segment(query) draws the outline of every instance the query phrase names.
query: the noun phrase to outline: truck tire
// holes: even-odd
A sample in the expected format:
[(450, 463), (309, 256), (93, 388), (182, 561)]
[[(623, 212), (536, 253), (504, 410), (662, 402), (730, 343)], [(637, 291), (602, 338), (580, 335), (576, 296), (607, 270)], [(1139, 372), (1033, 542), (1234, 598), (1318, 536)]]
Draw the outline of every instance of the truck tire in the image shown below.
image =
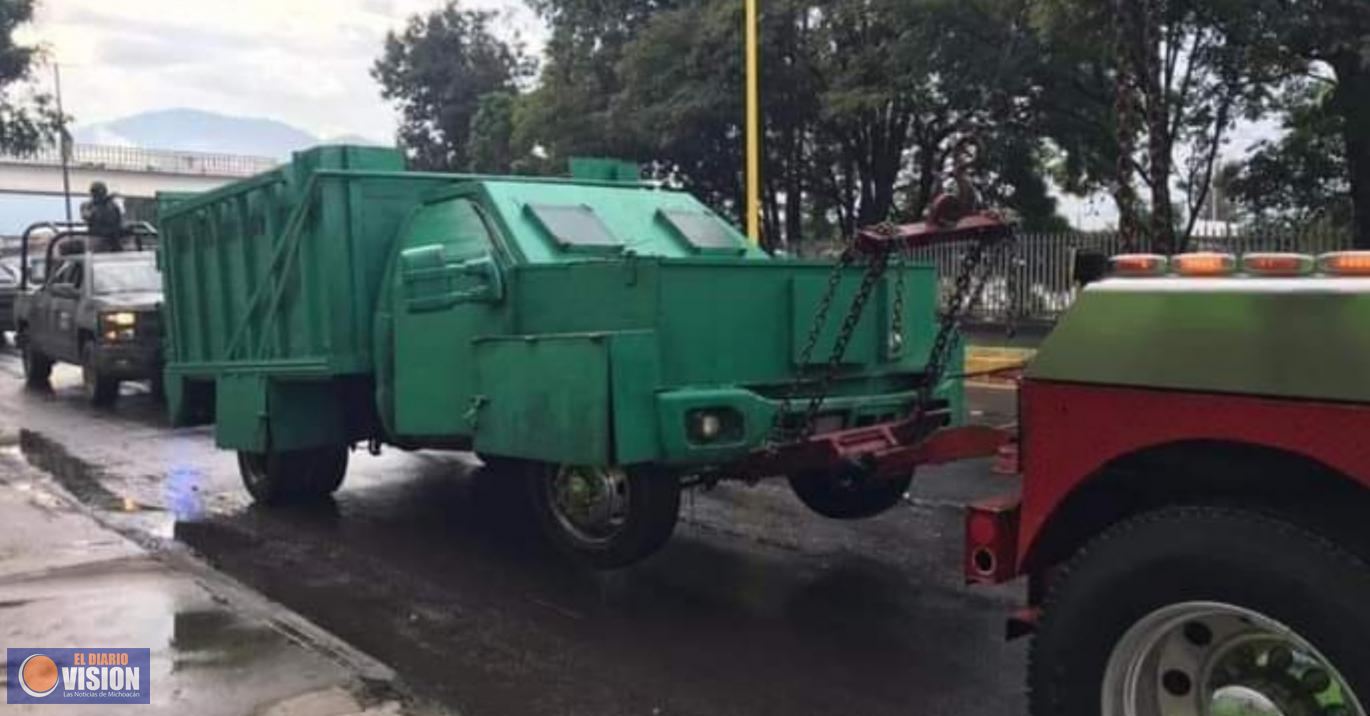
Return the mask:
[(1367, 714), (1370, 684), (1370, 567), (1350, 552), (1282, 518), (1242, 509), (1183, 505), (1148, 513), (1116, 526), (1083, 548), (1054, 576), (1029, 658), (1030, 711), (1035, 716), (1154, 716), (1208, 713)]
[(30, 388), (48, 387), (54, 361), (33, 347), (31, 339), (22, 341), (22, 363), (26, 383)]
[(829, 472), (812, 472), (790, 475), (789, 482), (792, 490), (802, 503), (814, 512), (832, 519), (847, 520), (864, 519), (878, 515), (899, 504), (910, 487), (913, 477), (912, 473), (904, 477), (880, 479), (870, 479), (855, 470), (849, 474), (836, 474)]
[(83, 390), (88, 400), (97, 407), (108, 407), (113, 405), (118, 399), (120, 387), (120, 380), (101, 375), (95, 363), (94, 346), (88, 342), (82, 346), (81, 354), (82, 358), (82, 372)]
[(483, 464), (484, 470), (489, 472), (502, 474), (507, 473), (511, 474), (523, 468), (524, 461), (517, 458), (504, 457), (485, 453), (475, 453), (477, 457)]
[(345, 445), (294, 451), (261, 453), (238, 452), (239, 471), (245, 486), (256, 502), (269, 506), (322, 501), (338, 489), (344, 480), (348, 463), (348, 451)]
[(556, 547), (597, 569), (617, 569), (636, 563), (660, 549), (670, 537), (678, 519), (681, 487), (677, 476), (662, 470), (643, 467), (625, 468), (592, 468), (529, 462), (526, 473), (533, 511), (542, 531)]

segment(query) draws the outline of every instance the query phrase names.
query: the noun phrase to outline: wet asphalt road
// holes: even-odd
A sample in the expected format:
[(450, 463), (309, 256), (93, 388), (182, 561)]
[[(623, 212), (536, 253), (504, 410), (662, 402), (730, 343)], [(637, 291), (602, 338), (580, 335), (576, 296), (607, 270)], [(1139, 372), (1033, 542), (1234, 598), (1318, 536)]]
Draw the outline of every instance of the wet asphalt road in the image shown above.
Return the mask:
[[(168, 430), (159, 407), (140, 387), (130, 386), (116, 409), (102, 412), (82, 403), (77, 372), (59, 368), (49, 393), (23, 389), (17, 357), (0, 353), (0, 429), (30, 429), (29, 456), (55, 471), (68, 490), (129, 530), (183, 541), (219, 568), (394, 668), (413, 692), (467, 715), (518, 714), (901, 714), (973, 716), (1023, 713), (1024, 644), (1002, 641), (1004, 615), (1022, 598), (1020, 584), (994, 589), (964, 587), (959, 576), (962, 503), (1014, 487), (982, 463), (925, 471), (909, 504), (870, 521), (839, 524), (808, 513), (781, 484), (721, 487), (713, 492), (687, 495), (681, 524), (667, 549), (641, 566), (602, 574), (569, 564), (542, 546), (488, 486), (498, 479), (470, 455), (389, 451), (379, 458), (354, 452), (347, 483), (330, 506), (309, 510), (264, 510), (251, 506), (240, 487), (232, 455), (214, 450), (209, 429)], [(985, 393), (975, 403), (997, 414), (1011, 406), (1011, 394)]]

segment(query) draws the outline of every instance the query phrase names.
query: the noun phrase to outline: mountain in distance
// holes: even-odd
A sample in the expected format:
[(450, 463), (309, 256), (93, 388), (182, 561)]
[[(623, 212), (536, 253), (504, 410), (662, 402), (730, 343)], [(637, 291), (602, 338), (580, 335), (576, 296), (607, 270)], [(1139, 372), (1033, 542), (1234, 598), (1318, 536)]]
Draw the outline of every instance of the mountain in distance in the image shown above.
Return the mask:
[(179, 108), (147, 112), (111, 121), (75, 127), (72, 132), (75, 142), (183, 151), (236, 154), (288, 159), (292, 152), (325, 143), (346, 143), (376, 145), (375, 141), (353, 135), (330, 140), (323, 140), (308, 132), (277, 120), (231, 116), (195, 109)]

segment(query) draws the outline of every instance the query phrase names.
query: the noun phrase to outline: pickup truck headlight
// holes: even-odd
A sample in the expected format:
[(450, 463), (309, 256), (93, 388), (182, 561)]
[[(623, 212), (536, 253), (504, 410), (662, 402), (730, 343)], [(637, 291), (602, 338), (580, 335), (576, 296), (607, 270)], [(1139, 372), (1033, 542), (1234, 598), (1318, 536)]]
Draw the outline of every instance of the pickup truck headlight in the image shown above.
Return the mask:
[(135, 336), (135, 326), (137, 322), (137, 315), (132, 312), (113, 312), (100, 315), (101, 336), (107, 342), (113, 342), (132, 341)]
[(136, 313), (130, 312), (115, 312), (103, 314), (102, 318), (106, 327), (111, 328), (126, 328), (133, 327), (137, 321)]

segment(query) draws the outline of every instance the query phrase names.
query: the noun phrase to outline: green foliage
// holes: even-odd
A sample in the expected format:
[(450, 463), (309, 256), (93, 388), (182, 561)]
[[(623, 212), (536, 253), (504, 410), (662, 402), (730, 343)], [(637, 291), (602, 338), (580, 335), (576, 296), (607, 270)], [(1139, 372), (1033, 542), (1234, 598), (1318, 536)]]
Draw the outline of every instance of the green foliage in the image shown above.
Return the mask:
[(1313, 223), (1341, 227), (1350, 226), (1352, 211), (1343, 127), (1344, 119), (1333, 111), (1330, 90), (1320, 82), (1307, 82), (1297, 87), (1285, 101), (1282, 139), (1259, 143), (1245, 162), (1228, 168), (1227, 195), (1258, 223), (1305, 226)]
[(31, 21), (35, 7), (35, 0), (0, 0), (0, 150), (11, 153), (26, 154), (37, 150), (53, 141), (59, 135), (62, 120), (50, 95), (34, 91), (29, 84), (34, 68), (41, 63), (41, 48), (22, 44), (13, 39), (15, 30)]
[(469, 133), (469, 151), (471, 158), (471, 169), (476, 172), (489, 173), (509, 172), (513, 167), (514, 161), (512, 142), (517, 97), (508, 91), (496, 91), (485, 94), (478, 98), (476, 114), (472, 117)]
[[(1027, 176), (993, 163), (1010, 154), (994, 145), (1016, 143), (1028, 147), (1017, 156), (1036, 156), (1023, 134), (1029, 120), (1012, 99), (1028, 89), (1015, 67), (1031, 45), (1013, 26), (1016, 3), (876, 0), (840, 4), (777, 0), (766, 4), (762, 20), (762, 101), (767, 150), (764, 165), (764, 224), (767, 236), (793, 245), (807, 235), (825, 239), (888, 218), (917, 218), (934, 194), (948, 184), (959, 148), (978, 141), (983, 161), (968, 169), (987, 185), (1027, 183)], [(665, 177), (678, 180), (734, 216), (741, 201), (742, 59), (737, 48), (742, 6), (728, 0), (712, 0), (657, 13), (626, 51), (619, 67), (624, 89), (613, 99), (610, 126), (625, 128), (632, 147), (657, 163)], [(1013, 208), (1050, 216), (1055, 209), (1039, 176), (1033, 188), (994, 193)], [(1037, 202), (1019, 207), (1016, 202), (1036, 190)], [(984, 53), (986, 43), (1001, 50)]]
[[(494, 131), (496, 107), (485, 107), (489, 95), (502, 93), (513, 96), (521, 79), (531, 74), (532, 66), (517, 42), (507, 42), (495, 36), (492, 27), (499, 17), (495, 12), (461, 9), (455, 0), (451, 0), (442, 8), (423, 16), (412, 17), (403, 32), (388, 34), (383, 54), (372, 68), (372, 74), (381, 85), (383, 98), (395, 102), (401, 113), (400, 141), (407, 147), (416, 166), (424, 168), (465, 170), (473, 167), (472, 129), (479, 112), (488, 109), (480, 128), (482, 132)], [(480, 137), (482, 160), (507, 158), (507, 140), (503, 149), (488, 143), (497, 138), (487, 134)]]
[[(1061, 184), (1071, 192), (1112, 191), (1128, 223), (1139, 225), (1147, 219), (1149, 239), (1161, 251), (1182, 250), (1206, 199), (1224, 142), (1239, 118), (1261, 115), (1271, 87), (1265, 62), (1252, 55), (1252, 36), (1260, 30), (1245, 10), (1244, 0), (1157, 0), (1148, 4), (1114, 0), (1042, 0), (1032, 15), (1046, 51), (1038, 68), (1045, 130), (1059, 151), (1054, 169)], [(1135, 205), (1131, 198), (1139, 186), (1146, 188), (1148, 201)], [(1177, 210), (1171, 193), (1178, 188), (1185, 195)]]
[[(1326, 107), (1329, 112), (1340, 118), (1340, 129), (1344, 143), (1349, 195), (1353, 210), (1353, 224), (1356, 246), (1370, 249), (1370, 4), (1362, 0), (1251, 0), (1245, 10), (1253, 28), (1249, 38), (1252, 57), (1265, 64), (1276, 77), (1281, 72), (1298, 77), (1329, 68), (1335, 85)], [(1318, 181), (1318, 174), (1307, 176), (1307, 181)]]
[[(1029, 229), (1061, 229), (1051, 183), (1075, 194), (1110, 191), (1135, 225), (1147, 224), (1158, 249), (1182, 248), (1217, 179), (1256, 217), (1343, 216), (1352, 204), (1366, 242), (1370, 239), (1370, 4), (1363, 0), (764, 0), (762, 7), (763, 232), (772, 247), (835, 238), (880, 220), (918, 218), (935, 195), (970, 181), (987, 203), (1016, 212)], [(530, 66), (517, 44), (498, 41), (491, 33), (493, 15), (448, 5), (390, 38), (374, 73), (404, 116), (401, 138), (422, 166), (562, 174), (569, 156), (615, 156), (640, 162), (654, 177), (697, 193), (721, 213), (741, 222), (743, 179), (743, 4), (737, 0), (525, 0), (550, 27), (541, 74), (529, 89)], [(1287, 139), (1265, 144), (1241, 166), (1218, 172), (1224, 145), (1237, 121), (1265, 117), (1275, 108), (1286, 114)], [(1299, 110), (1271, 105), (1315, 70), (1336, 82), (1319, 102)]]
[(545, 62), (538, 87), (532, 93), (520, 119), (515, 142), (523, 147), (540, 146), (552, 164), (561, 166), (569, 156), (591, 155), (639, 157), (640, 153), (610, 105), (623, 88), (618, 66), (627, 47), (655, 14), (669, 9), (676, 4), (667, 0), (528, 0), (530, 4), (553, 29), (545, 51)]

